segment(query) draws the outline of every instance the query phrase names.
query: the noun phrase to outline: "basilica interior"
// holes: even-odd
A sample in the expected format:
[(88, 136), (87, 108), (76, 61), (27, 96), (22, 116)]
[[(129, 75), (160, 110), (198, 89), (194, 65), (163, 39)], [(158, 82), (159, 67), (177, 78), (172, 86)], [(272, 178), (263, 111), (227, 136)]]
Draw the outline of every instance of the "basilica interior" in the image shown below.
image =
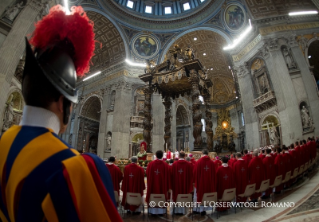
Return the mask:
[[(164, 150), (195, 152), (207, 148), (210, 152), (227, 153), (273, 145), (288, 145), (307, 138), (319, 136), (319, 31), (319, 0), (158, 0), (68, 0), (69, 6), (82, 6), (94, 24), (96, 46), (89, 73), (83, 78), (79, 78), (77, 84), (80, 103), (74, 104), (67, 131), (59, 136), (80, 152), (92, 152), (105, 160), (111, 156), (121, 160), (134, 156), (139, 152), (141, 142), (146, 140), (148, 153)], [(25, 59), (25, 36), (29, 37), (34, 29), (34, 23), (46, 15), (52, 5), (65, 4), (64, 0), (0, 0), (0, 134), (21, 120), (25, 103), (22, 96), (21, 85)], [(256, 221), (301, 221), (308, 219), (319, 218), (319, 201), (312, 195), (317, 195), (319, 176), (316, 172), (299, 185), (278, 199), (298, 202), (294, 209), (250, 209), (218, 219), (206, 216), (206, 220), (227, 221), (245, 221), (245, 217), (257, 217)], [(291, 14), (299, 11), (316, 11), (314, 14)], [(127, 217), (125, 221), (147, 220), (141, 216), (136, 219)], [(192, 79), (193, 71), (200, 76), (196, 81)], [(191, 218), (183, 217), (178, 221), (187, 221)], [(165, 219), (156, 218), (159, 222)]]

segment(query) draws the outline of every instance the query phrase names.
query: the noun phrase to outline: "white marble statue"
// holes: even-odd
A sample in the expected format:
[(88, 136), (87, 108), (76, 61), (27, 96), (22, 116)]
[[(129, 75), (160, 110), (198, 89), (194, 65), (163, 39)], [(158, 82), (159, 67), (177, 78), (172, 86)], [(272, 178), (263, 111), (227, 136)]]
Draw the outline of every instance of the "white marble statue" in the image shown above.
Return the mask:
[(296, 68), (294, 61), (290, 53), (286, 47), (284, 47), (282, 51), (284, 57), (286, 62), (286, 64), (289, 70), (290, 69)]
[(313, 127), (313, 122), (311, 117), (310, 116), (308, 109), (304, 106), (303, 106), (301, 110), (301, 111), (302, 122), (303, 128), (307, 128), (311, 127), (309, 128)]
[(274, 126), (270, 128), (269, 131), (269, 136), (270, 142), (272, 145), (276, 145), (279, 144), (279, 137), (275, 126)]

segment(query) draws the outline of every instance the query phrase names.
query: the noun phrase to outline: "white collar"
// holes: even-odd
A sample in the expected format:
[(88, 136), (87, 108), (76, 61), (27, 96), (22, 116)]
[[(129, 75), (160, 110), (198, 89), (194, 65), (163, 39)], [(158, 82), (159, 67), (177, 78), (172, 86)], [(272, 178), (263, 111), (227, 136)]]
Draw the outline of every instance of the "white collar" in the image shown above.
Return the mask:
[(266, 157), (271, 157), (271, 155), (267, 154)]
[(287, 151), (285, 151), (285, 153), (290, 153)]
[(60, 121), (56, 114), (48, 110), (43, 108), (25, 105), (23, 110), (23, 114), (22, 119), (19, 125), (24, 126), (32, 126), (48, 128), (53, 129), (54, 133), (58, 134), (60, 130)]
[(179, 160), (184, 160), (184, 158), (179, 158)]
[(111, 161), (110, 163), (106, 163), (109, 165), (113, 165), (113, 163)]
[(237, 160), (245, 160), (241, 158), (240, 158)]
[(228, 167), (228, 164), (226, 163), (222, 163), (223, 168), (224, 167)]

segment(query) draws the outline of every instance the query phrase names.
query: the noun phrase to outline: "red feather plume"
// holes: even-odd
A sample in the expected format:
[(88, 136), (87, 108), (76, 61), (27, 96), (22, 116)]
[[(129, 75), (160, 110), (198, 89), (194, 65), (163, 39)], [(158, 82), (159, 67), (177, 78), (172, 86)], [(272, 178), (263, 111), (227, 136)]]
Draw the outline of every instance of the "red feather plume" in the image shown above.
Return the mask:
[(95, 44), (93, 28), (93, 21), (90, 20), (81, 6), (75, 7), (74, 5), (71, 9), (71, 14), (66, 16), (64, 9), (60, 4), (51, 8), (49, 14), (47, 15), (40, 21), (35, 24), (35, 30), (29, 42), (36, 48), (40, 49), (44, 49), (50, 45), (55, 44), (60, 41), (67, 39), (73, 44), (74, 50), (73, 60), (75, 65), (77, 74), (79, 77), (84, 76), (85, 73), (89, 72), (89, 64), (91, 59), (94, 54)]

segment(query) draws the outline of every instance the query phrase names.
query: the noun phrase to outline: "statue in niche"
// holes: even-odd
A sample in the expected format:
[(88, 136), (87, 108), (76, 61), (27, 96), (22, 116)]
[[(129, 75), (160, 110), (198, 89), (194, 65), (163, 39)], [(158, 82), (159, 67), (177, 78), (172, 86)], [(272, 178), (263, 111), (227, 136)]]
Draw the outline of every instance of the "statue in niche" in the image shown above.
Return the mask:
[(279, 136), (278, 134), (275, 126), (273, 126), (269, 129), (268, 128), (269, 132), (269, 136), (270, 142), (272, 145), (275, 145), (279, 144)]
[(4, 14), (4, 18), (6, 18), (12, 22), (14, 21), (14, 20), (22, 9), (24, 7), (23, 2), (22, 0), (21, 2), (14, 5), (10, 7), (8, 7)]
[(282, 49), (282, 53), (284, 57), (286, 64), (289, 70), (297, 68), (296, 67), (296, 66), (290, 51), (289, 51), (287, 47), (283, 47)]
[(110, 133), (108, 133), (106, 137), (106, 150), (111, 150), (111, 145), (112, 137)]
[(301, 110), (301, 111), (302, 122), (303, 128), (312, 128), (313, 126), (313, 122), (311, 117), (310, 116), (308, 109), (307, 109), (304, 105)]
[(268, 77), (267, 79), (266, 73), (263, 73), (262, 75), (258, 77), (259, 92), (260, 90), (259, 94), (262, 95), (268, 92), (270, 87), (269, 86)]

